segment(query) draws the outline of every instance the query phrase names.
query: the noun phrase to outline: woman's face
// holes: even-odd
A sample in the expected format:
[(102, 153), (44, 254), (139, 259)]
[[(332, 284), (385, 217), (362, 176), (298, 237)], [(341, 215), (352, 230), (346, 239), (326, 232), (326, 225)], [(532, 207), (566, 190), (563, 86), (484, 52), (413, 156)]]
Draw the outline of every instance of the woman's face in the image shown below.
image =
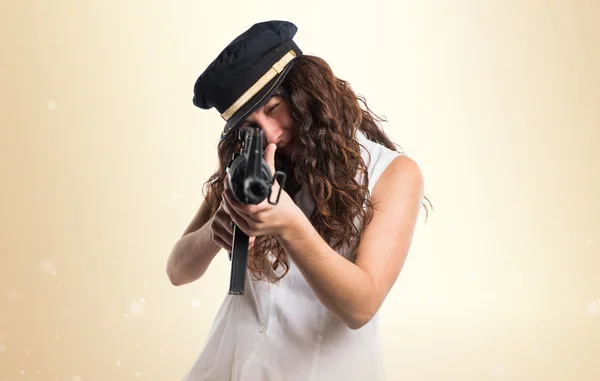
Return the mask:
[(264, 139), (263, 142), (263, 147), (274, 142), (277, 146), (277, 152), (290, 155), (293, 147), (294, 135), (295, 130), (289, 104), (283, 96), (275, 95), (268, 100), (263, 106), (252, 113), (244, 122), (241, 126), (243, 128), (251, 124), (255, 124), (262, 130)]

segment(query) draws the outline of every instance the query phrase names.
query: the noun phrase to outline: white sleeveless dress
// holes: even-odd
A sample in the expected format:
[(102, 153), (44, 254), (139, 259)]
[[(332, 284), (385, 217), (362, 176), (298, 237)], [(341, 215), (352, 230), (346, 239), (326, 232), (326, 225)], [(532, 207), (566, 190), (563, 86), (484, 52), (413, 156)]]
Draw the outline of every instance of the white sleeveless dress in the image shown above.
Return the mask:
[[(299, 270), (290, 258), (290, 270), (278, 284), (271, 284), (266, 281), (255, 281), (247, 272), (245, 292), (243, 296), (227, 294), (215, 318), (202, 351), (184, 379), (186, 381), (378, 381), (385, 380), (379, 336), (378, 315), (358, 330), (351, 330), (321, 304)], [(369, 140), (358, 130), (356, 135), (361, 147), (362, 157), (368, 168), (369, 184), (371, 194), (377, 180), (392, 160), (401, 154)], [(304, 190), (300, 190), (293, 199), (308, 217), (314, 209), (314, 199)], [(352, 250), (342, 249), (339, 254), (349, 257)]]

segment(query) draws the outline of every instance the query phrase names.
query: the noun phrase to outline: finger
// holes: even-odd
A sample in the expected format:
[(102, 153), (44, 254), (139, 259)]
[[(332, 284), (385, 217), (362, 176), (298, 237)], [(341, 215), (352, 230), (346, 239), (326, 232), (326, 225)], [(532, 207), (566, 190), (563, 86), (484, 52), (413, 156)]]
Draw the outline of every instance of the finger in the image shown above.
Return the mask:
[(232, 214), (236, 214), (237, 213), (236, 209), (232, 206), (230, 200), (228, 200), (228, 196), (225, 194), (228, 192), (224, 192), (223, 197), (223, 205), (222, 203), (223, 208), (229, 219), (232, 219)]
[(224, 240), (219, 238), (218, 245), (224, 250), (228, 252), (232, 252), (232, 248), (231, 244), (228, 243)]
[(220, 206), (219, 209), (219, 213), (217, 218), (220, 226), (223, 226), (225, 231), (232, 233), (233, 229), (231, 225), (232, 221), (228, 211), (226, 208), (226, 201), (222, 201)]
[(264, 158), (268, 165), (271, 171), (271, 173), (272, 177), (275, 173), (275, 154), (277, 147), (276, 143), (271, 143), (267, 145), (266, 150), (265, 148)]
[[(277, 148), (277, 145), (271, 142), (267, 147), (265, 151), (265, 160), (270, 168), (271, 176), (275, 176), (276, 171), (275, 162), (275, 156)], [(277, 179), (273, 179), (273, 184), (271, 189), (272, 193), (277, 194), (279, 190), (280, 185)], [(264, 204), (268, 200), (264, 200)]]
[(211, 226), (211, 239), (213, 234), (220, 235), (223, 239), (227, 240), (227, 238), (231, 239), (233, 236), (233, 222), (230, 217), (225, 211), (221, 205), (218, 212), (218, 215), (212, 223)]
[(228, 241), (215, 231), (210, 231), (212, 232), (211, 237), (213, 241), (214, 242), (223, 249), (229, 252), (231, 252), (232, 248), (232, 238)]
[(230, 216), (233, 222), (237, 227), (237, 228), (242, 230), (246, 235), (251, 236), (252, 234), (250, 231), (250, 226), (242, 216), (234, 211), (230, 212)]
[[(235, 213), (239, 215), (248, 221), (256, 223), (261, 223), (253, 214), (260, 212), (260, 210), (256, 210), (257, 206), (253, 205), (245, 205), (241, 204), (232, 198), (231, 191), (228, 190), (223, 193), (223, 197), (224, 205), (228, 214)], [(250, 208), (252, 210), (246, 210)]]
[(217, 220), (219, 225), (224, 227), (224, 230), (231, 234), (233, 234), (233, 225), (232, 227), (233, 222), (225, 208), (225, 201), (222, 201), (216, 215), (215, 219)]

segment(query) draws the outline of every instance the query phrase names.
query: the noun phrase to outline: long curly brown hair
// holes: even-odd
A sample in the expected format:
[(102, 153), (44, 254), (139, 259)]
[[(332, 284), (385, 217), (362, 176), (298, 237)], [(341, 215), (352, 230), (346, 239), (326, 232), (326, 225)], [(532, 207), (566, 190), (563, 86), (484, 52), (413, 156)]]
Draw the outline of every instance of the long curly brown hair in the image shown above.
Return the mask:
[[(315, 202), (315, 210), (309, 217), (313, 226), (327, 242), (335, 242), (330, 246), (336, 251), (344, 247), (351, 247), (360, 241), (360, 232), (355, 223), (356, 218), (363, 227), (370, 222), (375, 205), (370, 202), (367, 169), (361, 155), (360, 146), (355, 137), (357, 129), (363, 132), (367, 138), (397, 152), (401, 152), (380, 127), (379, 123), (386, 121), (369, 110), (365, 97), (355, 94), (348, 82), (336, 77), (327, 63), (319, 57), (303, 55), (296, 59), (293, 67), (276, 92), (288, 101), (296, 127), (294, 141), (295, 149), (289, 159), (294, 164), (288, 172), (285, 190), (292, 193), (303, 187), (308, 189)], [(286, 252), (273, 235), (255, 237), (254, 247), (248, 253), (248, 268), (256, 279), (264, 279), (275, 282), (282, 278), (289, 271), (289, 260)], [(204, 185), (203, 193), (213, 215), (218, 209), (226, 175), (225, 168), (231, 159), (234, 152), (239, 152), (241, 143), (234, 132), (218, 143), (219, 168)], [(364, 183), (358, 183), (355, 178), (358, 172), (363, 176)], [(427, 214), (428, 206), (423, 203)]]

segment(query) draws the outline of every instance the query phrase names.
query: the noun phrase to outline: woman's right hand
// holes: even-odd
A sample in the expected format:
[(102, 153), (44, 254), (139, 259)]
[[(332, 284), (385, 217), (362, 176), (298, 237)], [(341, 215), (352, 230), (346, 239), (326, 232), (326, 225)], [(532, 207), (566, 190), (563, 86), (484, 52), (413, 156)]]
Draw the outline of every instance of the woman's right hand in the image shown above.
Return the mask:
[[(223, 206), (223, 201), (221, 201), (220, 206), (211, 220), (210, 229), (211, 238), (215, 243), (228, 252), (232, 252), (233, 234), (233, 222), (230, 216), (225, 210)], [(252, 248), (256, 237), (249, 237), (248, 249)]]

